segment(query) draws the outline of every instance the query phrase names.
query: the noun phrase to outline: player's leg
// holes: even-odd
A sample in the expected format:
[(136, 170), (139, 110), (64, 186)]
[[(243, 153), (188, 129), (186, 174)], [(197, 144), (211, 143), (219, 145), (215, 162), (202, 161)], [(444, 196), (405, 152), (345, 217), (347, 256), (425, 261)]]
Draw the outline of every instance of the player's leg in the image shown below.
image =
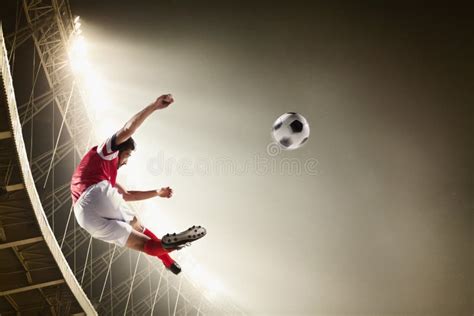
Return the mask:
[(127, 247), (138, 251), (145, 252), (145, 245), (147, 241), (148, 243), (149, 238), (143, 234), (135, 230), (132, 230), (129, 235), (125, 245)]
[[(125, 244), (127, 247), (135, 250), (140, 251), (152, 256), (159, 256), (167, 254), (169, 250), (162, 247), (161, 241), (152, 239), (142, 233), (135, 230), (131, 229)], [(118, 223), (123, 223), (122, 221)]]
[(136, 229), (134, 230), (144, 233), (142, 232), (146, 229), (145, 228), (139, 219), (135, 216), (134, 216), (132, 221), (130, 221), (130, 225), (131, 225), (133, 229)]
[(133, 216), (133, 219), (129, 222), (133, 229), (153, 239), (161, 242), (162, 246), (170, 252), (174, 250), (178, 250), (194, 241), (198, 240), (206, 235), (206, 229), (200, 226), (193, 226), (186, 230), (178, 233), (167, 234), (160, 239), (156, 236), (140, 222), (136, 216)]
[(156, 256), (168, 253), (170, 251), (162, 247), (161, 241), (154, 240), (145, 235), (144, 234), (133, 229), (131, 225), (123, 221), (112, 219), (107, 219), (95, 216), (88, 222), (89, 233), (95, 238), (108, 242), (114, 243), (122, 247), (126, 247), (149, 254), (149, 255)]
[[(147, 228), (145, 228), (143, 224), (139, 221), (137, 217), (134, 217), (130, 224), (134, 230), (139, 232), (154, 240), (160, 241), (160, 239), (152, 232)], [(170, 257), (168, 253), (156, 256), (162, 261), (164, 265), (174, 273), (177, 274), (181, 271), (181, 269), (178, 263), (177, 263)]]

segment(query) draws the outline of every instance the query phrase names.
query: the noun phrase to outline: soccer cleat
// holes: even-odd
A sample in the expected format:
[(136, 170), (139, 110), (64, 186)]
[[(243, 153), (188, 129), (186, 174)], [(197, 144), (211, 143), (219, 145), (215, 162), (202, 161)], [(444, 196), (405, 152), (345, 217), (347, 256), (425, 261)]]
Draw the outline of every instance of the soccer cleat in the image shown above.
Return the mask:
[(188, 244), (203, 237), (206, 235), (206, 229), (200, 226), (193, 226), (188, 229), (184, 231), (179, 233), (167, 234), (161, 238), (162, 247), (166, 249), (180, 249)]
[(167, 269), (176, 275), (180, 273), (182, 270), (180, 266), (177, 262), (173, 262), (173, 264), (169, 267), (167, 267)]

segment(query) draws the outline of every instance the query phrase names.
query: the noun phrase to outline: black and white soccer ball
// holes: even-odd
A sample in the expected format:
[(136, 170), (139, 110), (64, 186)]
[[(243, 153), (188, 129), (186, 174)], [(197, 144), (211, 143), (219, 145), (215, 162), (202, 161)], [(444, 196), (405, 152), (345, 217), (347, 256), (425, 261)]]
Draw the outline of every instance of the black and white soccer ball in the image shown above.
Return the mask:
[(300, 114), (293, 112), (287, 112), (278, 118), (273, 125), (272, 132), (273, 139), (285, 149), (292, 150), (296, 149), (300, 147), (308, 140), (310, 133), (310, 128), (308, 123), (306, 119)]

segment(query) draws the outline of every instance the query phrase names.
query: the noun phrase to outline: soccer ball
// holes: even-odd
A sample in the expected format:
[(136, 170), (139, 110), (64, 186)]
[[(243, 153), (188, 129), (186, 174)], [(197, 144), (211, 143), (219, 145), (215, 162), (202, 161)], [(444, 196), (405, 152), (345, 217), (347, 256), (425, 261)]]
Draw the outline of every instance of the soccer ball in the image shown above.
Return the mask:
[(275, 141), (280, 144), (282, 148), (290, 150), (296, 149), (300, 147), (307, 141), (309, 137), (310, 131), (309, 125), (306, 119), (301, 115), (297, 113), (293, 112), (287, 112), (278, 118), (273, 125), (272, 131), (272, 135)]

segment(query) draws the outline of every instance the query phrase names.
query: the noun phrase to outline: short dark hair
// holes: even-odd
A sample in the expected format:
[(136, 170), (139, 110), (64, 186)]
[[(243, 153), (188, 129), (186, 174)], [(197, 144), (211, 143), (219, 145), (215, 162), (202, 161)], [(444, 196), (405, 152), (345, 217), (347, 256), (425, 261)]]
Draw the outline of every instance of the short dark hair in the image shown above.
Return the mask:
[(118, 145), (117, 147), (119, 151), (120, 152), (125, 151), (131, 149), (132, 151), (135, 150), (136, 146), (136, 144), (132, 137), (130, 137), (124, 142)]

